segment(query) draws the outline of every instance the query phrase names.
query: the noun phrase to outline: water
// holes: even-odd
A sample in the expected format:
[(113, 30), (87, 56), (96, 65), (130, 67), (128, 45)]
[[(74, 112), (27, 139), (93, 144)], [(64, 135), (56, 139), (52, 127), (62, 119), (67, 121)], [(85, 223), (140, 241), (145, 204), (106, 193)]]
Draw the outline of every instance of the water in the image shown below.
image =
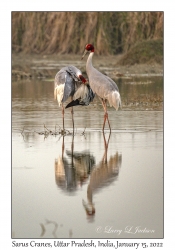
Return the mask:
[[(163, 86), (161, 77), (142, 78), (135, 80), (124, 79), (117, 82), (121, 93), (123, 107), (117, 113), (113, 108), (109, 108), (109, 117), (112, 129), (111, 136), (107, 127), (104, 134), (102, 133), (103, 113), (102, 106), (97, 98), (89, 107), (74, 107), (75, 135), (72, 137), (72, 124), (70, 110), (66, 110), (65, 119), (65, 126), (68, 132), (64, 137), (59, 133), (62, 122), (61, 111), (53, 98), (53, 82), (45, 80), (25, 80), (13, 81), (12, 86), (12, 238), (163, 238), (163, 123), (162, 100)], [(57, 131), (57, 135), (48, 134), (49, 129), (53, 134)]]

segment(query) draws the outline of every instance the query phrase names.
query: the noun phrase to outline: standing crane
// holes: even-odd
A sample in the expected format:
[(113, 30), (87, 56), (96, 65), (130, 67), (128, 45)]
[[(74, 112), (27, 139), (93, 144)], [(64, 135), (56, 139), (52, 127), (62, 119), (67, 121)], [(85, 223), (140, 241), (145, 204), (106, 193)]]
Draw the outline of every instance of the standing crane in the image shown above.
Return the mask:
[(89, 79), (89, 83), (92, 90), (100, 99), (102, 103), (104, 110), (104, 116), (103, 131), (104, 133), (104, 129), (106, 121), (107, 119), (109, 127), (111, 133), (111, 128), (110, 123), (108, 118), (107, 107), (107, 102), (108, 100), (110, 106), (113, 106), (117, 111), (121, 104), (121, 100), (119, 90), (116, 83), (110, 78), (107, 76), (103, 74), (93, 67), (92, 62), (92, 58), (94, 54), (94, 47), (92, 44), (88, 44), (85, 46), (85, 50), (83, 55), (82, 58), (83, 59), (87, 52), (91, 52), (90, 53), (87, 60), (86, 67), (86, 71)]
[(63, 129), (64, 131), (64, 104), (67, 100), (70, 96), (71, 97), (71, 101), (66, 107), (66, 108), (71, 107), (73, 129), (74, 131), (73, 105), (74, 106), (78, 105), (87, 106), (93, 100), (94, 96), (95, 96), (90, 87), (88, 84), (86, 84), (87, 81), (82, 74), (82, 73), (79, 69), (74, 66), (71, 65), (69, 66), (64, 67), (56, 74), (54, 84), (55, 84), (54, 93), (54, 98), (58, 101), (58, 105), (63, 107), (62, 108)]

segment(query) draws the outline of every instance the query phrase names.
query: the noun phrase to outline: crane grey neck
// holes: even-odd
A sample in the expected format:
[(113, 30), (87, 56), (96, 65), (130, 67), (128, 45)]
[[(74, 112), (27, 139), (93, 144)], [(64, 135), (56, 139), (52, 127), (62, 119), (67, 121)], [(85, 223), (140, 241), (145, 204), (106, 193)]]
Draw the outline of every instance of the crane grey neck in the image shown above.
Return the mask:
[(92, 69), (93, 68), (94, 68), (92, 64), (92, 58), (94, 54), (94, 52), (91, 52), (88, 57), (86, 65), (86, 70), (88, 75), (89, 75)]

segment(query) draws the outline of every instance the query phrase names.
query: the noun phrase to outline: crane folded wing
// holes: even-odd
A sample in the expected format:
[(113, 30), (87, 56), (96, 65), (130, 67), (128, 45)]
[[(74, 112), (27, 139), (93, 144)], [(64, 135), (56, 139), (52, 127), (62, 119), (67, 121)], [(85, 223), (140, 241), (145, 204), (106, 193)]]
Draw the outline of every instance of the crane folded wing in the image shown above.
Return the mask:
[(81, 84), (75, 93), (73, 97), (73, 101), (69, 103), (66, 107), (67, 108), (73, 106), (81, 105), (84, 106), (88, 106), (90, 102), (94, 99), (95, 95), (89, 85)]

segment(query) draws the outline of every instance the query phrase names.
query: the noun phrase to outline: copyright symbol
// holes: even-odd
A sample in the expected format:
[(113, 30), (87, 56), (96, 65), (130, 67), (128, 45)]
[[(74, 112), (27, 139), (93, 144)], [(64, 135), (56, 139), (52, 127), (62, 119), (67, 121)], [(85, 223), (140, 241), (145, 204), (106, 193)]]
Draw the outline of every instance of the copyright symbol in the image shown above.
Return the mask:
[(102, 231), (102, 227), (100, 226), (99, 226), (96, 228), (96, 232), (99, 233), (103, 232)]

